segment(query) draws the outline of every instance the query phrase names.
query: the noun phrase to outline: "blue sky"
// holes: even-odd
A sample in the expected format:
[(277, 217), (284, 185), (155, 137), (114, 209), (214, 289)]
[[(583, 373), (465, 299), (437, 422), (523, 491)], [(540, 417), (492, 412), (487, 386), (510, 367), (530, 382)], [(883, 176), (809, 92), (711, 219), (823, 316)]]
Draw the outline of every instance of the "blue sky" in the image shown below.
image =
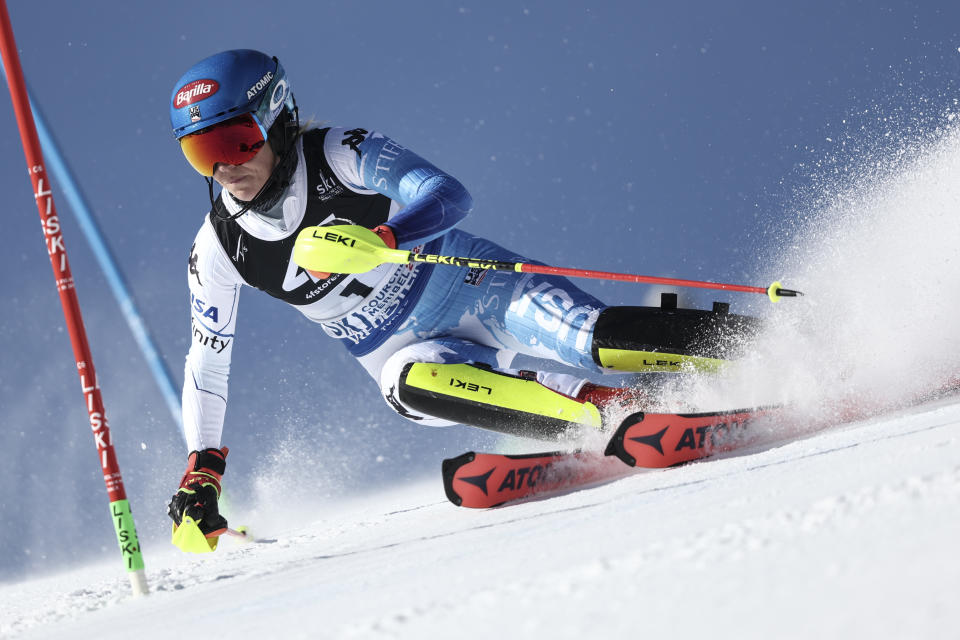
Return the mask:
[[(167, 103), (175, 81), (192, 62), (225, 48), (257, 48), (281, 58), (304, 116), (319, 122), (381, 130), (458, 177), (473, 194), (477, 207), (463, 227), (545, 262), (559, 265), (764, 285), (781, 276), (768, 261), (828, 174), (908, 131), (934, 126), (960, 96), (960, 6), (950, 2), (677, 2), (421, 2), (275, 2), (266, 13), (262, 2), (200, 3), (9, 3), (26, 78), (106, 234), (177, 383), (190, 335), (185, 260), (206, 209), (206, 186), (183, 159), (169, 129)], [(0, 434), (4, 495), (0, 500), (0, 578), (114, 550), (91, 438), (9, 100), (0, 100), (0, 122), (5, 131), (0, 173), (5, 199), (5, 248), (0, 253), (0, 285), (7, 303), (0, 325), (0, 402), (7, 422)], [(241, 306), (225, 442), (233, 447), (227, 476), (239, 496), (269, 494), (269, 478), (298, 478), (318, 501), (438, 470), (440, 458), (492, 440), (468, 429), (430, 430), (402, 421), (377, 399), (375, 386), (346, 354), (296, 313), (264, 295), (246, 290)], [(63, 197), (57, 200), (106, 407), (139, 528), (147, 543), (165, 537), (164, 503), (177, 484), (184, 462), (181, 440)], [(648, 288), (589, 281), (581, 286), (613, 304), (643, 304)], [(69, 527), (92, 541), (88, 548), (62, 544), (57, 531)], [(739, 311), (751, 310), (748, 298), (723, 295)], [(717, 296), (696, 293), (689, 300), (702, 305)]]

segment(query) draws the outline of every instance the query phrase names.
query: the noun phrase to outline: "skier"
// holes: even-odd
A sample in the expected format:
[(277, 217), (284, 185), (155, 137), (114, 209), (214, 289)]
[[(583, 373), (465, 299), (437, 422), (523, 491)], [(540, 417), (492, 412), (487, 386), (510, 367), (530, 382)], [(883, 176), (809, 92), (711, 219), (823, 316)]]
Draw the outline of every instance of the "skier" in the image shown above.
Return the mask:
[[(443, 426), (459, 423), (526, 436), (555, 438), (576, 424), (602, 428), (602, 411), (613, 404), (642, 401), (642, 394), (631, 389), (602, 386), (568, 374), (511, 370), (507, 367), (518, 353), (554, 360), (592, 373), (675, 369), (723, 358), (722, 337), (749, 328), (750, 319), (725, 313), (642, 307), (609, 307), (561, 277), (461, 269), (430, 264), (383, 265), (361, 274), (307, 272), (290, 257), (298, 231), (311, 225), (350, 224), (374, 230), (387, 248), (525, 262), (522, 256), (456, 228), (472, 209), (472, 198), (459, 181), (381, 133), (361, 127), (302, 127), (289, 82), (278, 59), (253, 50), (231, 50), (208, 57), (190, 68), (175, 85), (170, 104), (171, 124), (186, 159), (207, 181), (211, 207), (191, 248), (188, 266), (193, 341), (187, 355), (182, 400), (183, 424), (190, 453), (187, 470), (168, 508), (176, 528), (187, 518), (209, 539), (224, 533), (227, 524), (217, 507), (228, 449), (221, 442), (240, 287), (248, 284), (292, 305), (348, 349), (378, 384), (383, 397), (398, 414), (424, 425)], [(223, 188), (214, 198), (214, 181)]]

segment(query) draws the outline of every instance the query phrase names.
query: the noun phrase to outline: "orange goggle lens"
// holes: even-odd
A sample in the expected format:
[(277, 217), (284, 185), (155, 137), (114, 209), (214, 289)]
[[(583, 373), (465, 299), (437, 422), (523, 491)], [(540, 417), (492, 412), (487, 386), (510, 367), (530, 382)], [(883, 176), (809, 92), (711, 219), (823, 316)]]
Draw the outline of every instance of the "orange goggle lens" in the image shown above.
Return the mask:
[(181, 148), (185, 156), (197, 172), (208, 177), (213, 175), (215, 164), (220, 163), (235, 165), (244, 164), (252, 159), (266, 142), (264, 132), (251, 114), (244, 114), (189, 135), (180, 139)]

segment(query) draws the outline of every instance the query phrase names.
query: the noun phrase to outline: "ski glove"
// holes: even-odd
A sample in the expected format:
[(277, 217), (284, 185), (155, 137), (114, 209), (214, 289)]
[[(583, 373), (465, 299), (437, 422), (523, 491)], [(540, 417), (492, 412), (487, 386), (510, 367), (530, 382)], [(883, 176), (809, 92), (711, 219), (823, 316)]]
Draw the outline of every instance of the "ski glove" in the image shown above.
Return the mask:
[(380, 238), (389, 249), (397, 249), (397, 242), (395, 234), (391, 227), (385, 225), (380, 225), (372, 229)]
[(223, 534), (227, 527), (227, 520), (219, 514), (218, 501), (221, 491), (221, 479), (225, 469), (225, 461), (228, 451), (227, 446), (221, 449), (211, 448), (200, 451), (194, 451), (189, 454), (188, 464), (177, 493), (173, 495), (168, 507), (168, 514), (177, 526), (181, 524), (184, 517), (188, 516), (194, 520), (205, 537), (209, 538)]

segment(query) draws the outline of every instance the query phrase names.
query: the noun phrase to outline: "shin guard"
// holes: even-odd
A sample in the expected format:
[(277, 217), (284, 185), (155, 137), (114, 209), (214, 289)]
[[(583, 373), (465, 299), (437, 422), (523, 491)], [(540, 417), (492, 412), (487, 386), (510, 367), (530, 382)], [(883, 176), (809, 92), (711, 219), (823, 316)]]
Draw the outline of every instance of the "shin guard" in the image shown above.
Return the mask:
[(555, 439), (570, 430), (585, 426), (601, 428), (600, 411), (592, 403), (579, 401), (545, 387), (538, 382), (532, 372), (522, 372), (518, 375), (507, 374), (477, 365), (461, 364), (412, 363), (405, 366), (400, 377), (399, 398), (402, 403), (421, 413), (447, 420), (507, 434), (546, 439)]
[(595, 327), (592, 348), (593, 359), (600, 367), (622, 371), (649, 372), (714, 371), (722, 367), (725, 360), (735, 357), (743, 339), (755, 333), (758, 327), (758, 319), (728, 313), (728, 304), (714, 303), (713, 310), (677, 309), (676, 294), (662, 294), (660, 307), (610, 307), (601, 312)]

